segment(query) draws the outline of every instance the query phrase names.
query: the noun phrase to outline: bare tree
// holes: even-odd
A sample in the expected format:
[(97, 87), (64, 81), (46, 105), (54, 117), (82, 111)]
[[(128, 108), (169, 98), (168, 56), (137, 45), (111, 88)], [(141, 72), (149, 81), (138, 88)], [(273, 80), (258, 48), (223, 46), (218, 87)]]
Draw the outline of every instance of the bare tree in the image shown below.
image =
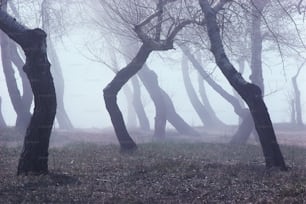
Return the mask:
[(29, 125), (26, 132), (23, 149), (19, 161), (17, 175), (30, 173), (39, 174), (44, 174), (48, 173), (48, 151), (50, 135), (56, 112), (56, 95), (52, 77), (50, 71), (50, 63), (48, 62), (46, 48), (46, 33), (42, 30), (38, 28), (34, 29), (29, 29), (19, 23), (12, 17), (3, 11), (0, 11), (0, 29), (21, 46), (26, 56), (26, 63), (23, 69), (26, 73), (31, 85), (34, 96), (35, 105), (33, 114)]
[(263, 151), (267, 168), (277, 167), (283, 170), (287, 169), (275, 135), (274, 129), (268, 112), (265, 104), (262, 97), (262, 93), (259, 87), (251, 83), (246, 82), (239, 72), (236, 71), (236, 70), (229, 60), (225, 52), (223, 44), (221, 38), (220, 33), (220, 29), (217, 22), (217, 16), (218, 12), (227, 2), (226, 0), (220, 1), (213, 7), (209, 4), (208, 0), (199, 0), (200, 5), (203, 12), (205, 16), (205, 22), (209, 39), (211, 44), (211, 50), (215, 57), (216, 62), (218, 66), (222, 72), (229, 82), (244, 100), (248, 105), (254, 121), (256, 130), (257, 130), (259, 136)]
[[(107, 1), (103, 1), (103, 5), (108, 5), (108, 11), (117, 11), (111, 15), (119, 15), (119, 21), (124, 22), (130, 22), (126, 25), (131, 25), (130, 19), (132, 21), (136, 19), (132, 25), (134, 24), (133, 31), (136, 34), (137, 38), (141, 40), (142, 44), (136, 55), (128, 65), (119, 71), (113, 79), (104, 90), (104, 98), (107, 109), (109, 113), (117, 136), (121, 146), (122, 150), (132, 150), (136, 148), (136, 145), (130, 136), (127, 130), (120, 110), (116, 102), (117, 94), (125, 83), (141, 69), (152, 51), (165, 51), (173, 48), (173, 40), (177, 33), (185, 26), (191, 23), (191, 21), (180, 18), (180, 16), (173, 18), (171, 11), (177, 5), (171, 1), (164, 1), (160, 0), (155, 5), (155, 2), (132, 2), (127, 2), (127, 5), (123, 5), (122, 1), (119, 2), (115, 1), (111, 6)], [(125, 9), (118, 12), (118, 8), (128, 8), (129, 13), (123, 16), (122, 12), (128, 11)], [(147, 14), (151, 9), (151, 14), (147, 15)], [(183, 8), (180, 4), (178, 8)], [(130, 6), (134, 6), (136, 8), (130, 8)], [(163, 25), (167, 26), (166, 29)]]

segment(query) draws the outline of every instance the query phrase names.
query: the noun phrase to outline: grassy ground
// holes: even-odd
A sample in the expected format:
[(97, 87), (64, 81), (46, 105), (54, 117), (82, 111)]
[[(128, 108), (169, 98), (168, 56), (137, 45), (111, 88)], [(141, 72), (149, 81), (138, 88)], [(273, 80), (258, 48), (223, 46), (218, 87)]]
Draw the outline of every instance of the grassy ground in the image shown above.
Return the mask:
[(192, 143), (168, 141), (164, 143), (156, 143), (152, 142), (141, 144), (136, 152), (131, 154), (120, 154), (118, 146), (113, 144), (104, 145), (91, 143), (80, 142), (60, 147), (54, 147), (50, 149), (49, 166), (51, 173), (50, 175), (36, 177), (32, 176), (18, 178), (15, 174), (21, 146), (0, 147), (0, 203), (125, 203), (238, 203), (306, 203), (306, 148), (290, 146), (281, 146), (287, 163), (293, 168), (288, 172), (281, 172), (275, 169), (265, 171), (261, 150), (258, 145), (235, 146), (200, 142)]

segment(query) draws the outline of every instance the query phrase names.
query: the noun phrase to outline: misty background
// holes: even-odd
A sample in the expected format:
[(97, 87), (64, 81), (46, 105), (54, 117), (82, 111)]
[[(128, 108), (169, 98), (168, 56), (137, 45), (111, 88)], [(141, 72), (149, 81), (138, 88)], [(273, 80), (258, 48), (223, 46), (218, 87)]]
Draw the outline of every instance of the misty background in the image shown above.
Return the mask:
[[(98, 17), (92, 10), (92, 5), (88, 7), (82, 6), (78, 3), (71, 4), (67, 10), (59, 2), (57, 8), (56, 3), (51, 7), (58, 9), (62, 19), (61, 23), (55, 22), (58, 18), (51, 21), (57, 29), (52, 30), (51, 36), (61, 63), (65, 86), (64, 102), (66, 110), (75, 128), (103, 128), (111, 126), (110, 118), (105, 108), (103, 97), (103, 89), (115, 75), (104, 63), (111, 64), (108, 56), (112, 49), (103, 40), (97, 23)], [(264, 99), (267, 105), (273, 123), (290, 122), (290, 103), (294, 96), (291, 80), (303, 62), (292, 57), (280, 56), (279, 50), (263, 51), (263, 72), (265, 87), (265, 94)], [(174, 50), (163, 52), (154, 52), (147, 61), (148, 65), (157, 73), (160, 85), (171, 97), (178, 113), (192, 126), (201, 126), (201, 122), (189, 101), (183, 83), (180, 60), (183, 55), (177, 45)], [(217, 115), (225, 124), (238, 124), (238, 117), (234, 112), (233, 107), (208, 86), (206, 86), (208, 97)], [(13, 126), (16, 120), (16, 116), (8, 96), (5, 79), (2, 72), (0, 72), (0, 95), (2, 99), (2, 113), (7, 124)], [(42, 26), (37, 13), (39, 13), (39, 3), (33, 1), (31, 5), (20, 2), (20, 16), (27, 16), (26, 21), (22, 18), (18, 20), (31, 27)], [(220, 71), (213, 62), (207, 62), (205, 66), (212, 78), (231, 94), (233, 90)], [(143, 103), (152, 129), (155, 112), (153, 102), (141, 83)], [(306, 69), (302, 68), (297, 80), (301, 93), (301, 101), (303, 116), (305, 113), (305, 101)], [(127, 100), (122, 91), (119, 92), (118, 103), (125, 117), (128, 111)], [(190, 68), (189, 72), (195, 88), (198, 75), (195, 69)], [(250, 73), (249, 64), (242, 75), (248, 80)], [(119, 58), (118, 67), (123, 68), (126, 64), (125, 60)], [(16, 70), (15, 75), (21, 89), (21, 80)], [(34, 8), (38, 12), (28, 12)], [(305, 51), (301, 55), (306, 58)], [(300, 30), (304, 36), (305, 30)]]

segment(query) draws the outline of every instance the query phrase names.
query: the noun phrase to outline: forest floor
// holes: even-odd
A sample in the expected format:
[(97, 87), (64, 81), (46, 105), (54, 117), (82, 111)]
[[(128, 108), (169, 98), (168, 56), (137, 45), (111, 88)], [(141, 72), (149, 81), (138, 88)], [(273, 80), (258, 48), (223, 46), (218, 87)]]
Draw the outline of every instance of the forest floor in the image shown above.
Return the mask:
[(191, 137), (170, 133), (164, 142), (151, 140), (150, 134), (139, 131), (130, 131), (139, 145), (137, 151), (129, 154), (120, 153), (116, 139), (111, 130), (91, 130), (61, 131), (55, 130), (51, 140), (49, 163), (50, 174), (42, 176), (16, 176), (16, 169), (22, 143), (22, 136), (18, 134), (12, 129), (0, 130), (0, 203), (120, 203), (124, 204), (133, 203), (184, 203), (188, 204), (197, 203), (306, 203), (306, 131), (278, 131), (277, 134), (286, 162), (292, 168), (287, 172), (283, 172), (276, 169), (265, 170), (261, 147), (252, 139), (248, 145), (231, 145), (227, 144), (234, 129), (230, 128), (205, 133), (200, 137)]

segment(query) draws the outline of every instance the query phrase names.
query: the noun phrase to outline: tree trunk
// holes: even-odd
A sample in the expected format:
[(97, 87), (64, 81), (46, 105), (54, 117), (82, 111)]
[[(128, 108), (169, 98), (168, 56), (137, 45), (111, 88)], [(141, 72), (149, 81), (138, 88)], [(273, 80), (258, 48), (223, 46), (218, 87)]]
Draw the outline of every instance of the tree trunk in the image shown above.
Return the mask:
[(139, 81), (137, 77), (135, 75), (132, 79), (133, 91), (134, 91), (133, 98), (133, 106), (137, 115), (140, 127), (143, 130), (148, 131), (150, 130), (150, 126), (149, 121), (145, 112), (144, 107), (141, 100), (141, 91)]
[(3, 69), (5, 77), (9, 95), (10, 99), (17, 116), (15, 126), (19, 131), (24, 132), (30, 120), (31, 116), (31, 115), (28, 108), (27, 110), (24, 106), (20, 92), (16, 82), (14, 70), (11, 61), (11, 55), (9, 43), (9, 39), (2, 31), (1, 34), (1, 54)]
[(197, 95), (192, 84), (189, 74), (189, 69), (187, 60), (185, 55), (183, 55), (182, 58), (182, 71), (183, 79), (187, 95), (194, 109), (199, 117), (201, 121), (204, 126), (215, 126), (215, 125), (211, 117), (209, 112), (203, 104), (202, 104)]
[(294, 91), (294, 97), (293, 112), (295, 109), (295, 120), (298, 127), (302, 127), (304, 126), (302, 116), (301, 99), (300, 95), (300, 91), (298, 87), (297, 81), (297, 77), (299, 76), (300, 71), (302, 68), (304, 64), (305, 63), (303, 63), (298, 70), (298, 71), (295, 76), (292, 77), (292, 83)]
[(176, 112), (175, 108), (171, 99), (166, 92), (161, 89), (165, 103), (166, 107), (167, 115), (167, 119), (171, 124), (179, 133), (187, 135), (195, 136), (199, 136), (199, 133), (192, 128), (188, 123), (186, 123), (184, 119)]
[(7, 126), (2, 114), (2, 100), (0, 96), (0, 128), (4, 128), (7, 127)]
[(16, 66), (22, 81), (22, 85), (23, 93), (21, 98), (22, 100), (23, 105), (25, 109), (26, 110), (30, 112), (30, 110), (33, 100), (33, 94), (32, 92), (30, 83), (26, 75), (23, 70), (24, 62), (19, 53), (18, 54), (18, 49), (16, 43), (15, 44), (12, 40), (10, 43), (11, 60), (15, 65)]
[(155, 108), (155, 112), (154, 133), (153, 137), (161, 139), (165, 138), (166, 134), (166, 130), (167, 110), (163, 95), (160, 86), (159, 88), (158, 79), (156, 74), (154, 71), (150, 70), (148, 66), (144, 65), (142, 69), (138, 74), (139, 77), (142, 82), (147, 90), (150, 96), (153, 101)]
[(48, 51), (50, 58), (50, 60), (53, 66), (53, 74), (55, 83), (55, 87), (57, 95), (57, 112), (56, 117), (59, 127), (60, 128), (69, 130), (74, 128), (68, 115), (65, 108), (64, 101), (64, 90), (65, 88), (63, 75), (61, 69), (61, 65), (53, 44), (49, 38), (48, 43)]
[(21, 46), (25, 53), (26, 57), (26, 62), (24, 69), (29, 79), (34, 96), (35, 107), (31, 120), (26, 132), (23, 149), (19, 161), (17, 175), (30, 173), (39, 174), (44, 174), (48, 173), (48, 151), (50, 135), (52, 128), (56, 111), (56, 96), (52, 77), (50, 71), (50, 63), (48, 62), (46, 48), (46, 35), (44, 31), (40, 29), (29, 29), (16, 22), (17, 21), (6, 13), (7, 12), (0, 11), (0, 29)]
[(103, 89), (105, 104), (111, 118), (112, 123), (119, 142), (121, 146), (121, 149), (125, 151), (133, 150), (136, 148), (136, 144), (130, 136), (126, 128), (122, 114), (118, 106), (117, 101), (117, 95), (120, 90), (125, 83), (140, 70), (149, 56), (152, 50), (147, 45), (143, 44), (140, 48), (138, 52), (131, 62), (125, 67), (118, 72), (110, 83)]
[(233, 66), (226, 55), (222, 42), (220, 34), (220, 30), (218, 26), (216, 16), (216, 12), (209, 4), (208, 0), (199, 0), (200, 5), (203, 12), (205, 16), (205, 21), (207, 29), (208, 35), (211, 45), (211, 50), (214, 55), (217, 64), (220, 69), (229, 82), (244, 100), (248, 105), (252, 115), (255, 125), (257, 131), (259, 136), (263, 151), (267, 168), (274, 167), (278, 167), (283, 170), (287, 170), (284, 159), (277, 141), (272, 123), (267, 109), (262, 97), (262, 93), (259, 87), (253, 84), (246, 82), (241, 75)]
[(192, 64), (193, 66), (207, 83), (221, 96), (233, 106), (235, 112), (238, 116), (243, 117), (244, 113), (244, 111), (241, 106), (237, 98), (231, 95), (227, 92), (218, 84), (210, 77), (209, 73), (206, 72), (201, 65), (191, 53), (188, 49), (187, 47), (181, 46), (181, 48), (183, 52), (188, 58)]
[(206, 89), (204, 83), (203, 77), (198, 73), (198, 86), (199, 92), (202, 102), (206, 107), (211, 117), (214, 122), (215, 126), (221, 127), (219, 126), (225, 126), (225, 124), (218, 118), (209, 101), (208, 98), (206, 91)]
[(41, 8), (42, 28), (48, 33), (47, 44), (48, 44), (47, 51), (48, 52), (51, 63), (53, 66), (52, 73), (54, 77), (55, 86), (57, 97), (57, 112), (56, 117), (59, 127), (59, 128), (66, 129), (73, 129), (73, 126), (69, 117), (66, 111), (64, 103), (64, 90), (65, 88), (64, 81), (61, 64), (56, 52), (56, 50), (54, 46), (50, 37), (50, 15), (49, 6), (50, 2), (47, 0), (43, 0), (41, 4)]

